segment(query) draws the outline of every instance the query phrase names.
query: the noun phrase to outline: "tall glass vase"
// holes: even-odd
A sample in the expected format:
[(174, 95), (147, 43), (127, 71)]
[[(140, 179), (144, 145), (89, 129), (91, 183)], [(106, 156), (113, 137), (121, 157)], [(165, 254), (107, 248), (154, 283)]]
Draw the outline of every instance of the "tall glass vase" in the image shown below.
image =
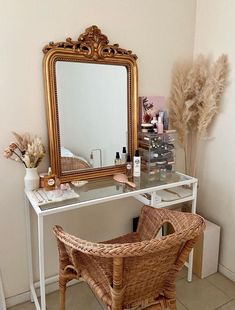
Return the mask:
[(27, 190), (33, 190), (39, 188), (39, 176), (37, 168), (26, 168), (26, 173), (24, 178), (25, 188)]

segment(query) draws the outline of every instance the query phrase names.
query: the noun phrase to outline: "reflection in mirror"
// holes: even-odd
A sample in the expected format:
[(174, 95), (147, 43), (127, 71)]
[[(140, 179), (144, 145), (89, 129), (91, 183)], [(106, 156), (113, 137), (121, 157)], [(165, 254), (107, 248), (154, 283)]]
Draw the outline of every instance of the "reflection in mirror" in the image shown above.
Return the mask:
[[(128, 106), (127, 97), (127, 70), (125, 66), (76, 62), (56, 61), (56, 74), (58, 113), (60, 122), (59, 126), (61, 151), (62, 172), (80, 169), (91, 168), (99, 168), (114, 165), (114, 161), (116, 152), (120, 152), (124, 146), (127, 147), (127, 110)], [(71, 157), (74, 158), (72, 166)], [(70, 157), (70, 160), (65, 158)]]

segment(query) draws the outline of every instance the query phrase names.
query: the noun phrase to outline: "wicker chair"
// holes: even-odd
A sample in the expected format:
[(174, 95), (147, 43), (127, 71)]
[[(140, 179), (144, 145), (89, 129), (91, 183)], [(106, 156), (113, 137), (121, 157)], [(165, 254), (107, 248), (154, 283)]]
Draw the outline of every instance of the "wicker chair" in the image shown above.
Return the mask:
[[(148, 206), (144, 206), (141, 212), (137, 232), (128, 234), (115, 239), (100, 243), (89, 242), (78, 238), (63, 231), (61, 227), (55, 225), (54, 230), (58, 243), (60, 267), (59, 277), (60, 293), (60, 310), (65, 310), (65, 297), (66, 283), (73, 279), (78, 279), (81, 277), (85, 280), (94, 292), (110, 310), (133, 309), (176, 309), (176, 291), (175, 286), (176, 274), (183, 266), (191, 250), (205, 226), (203, 218), (198, 215), (167, 210), (168, 209), (156, 209)], [(164, 223), (170, 223), (175, 231), (171, 234), (160, 238), (154, 238)]]

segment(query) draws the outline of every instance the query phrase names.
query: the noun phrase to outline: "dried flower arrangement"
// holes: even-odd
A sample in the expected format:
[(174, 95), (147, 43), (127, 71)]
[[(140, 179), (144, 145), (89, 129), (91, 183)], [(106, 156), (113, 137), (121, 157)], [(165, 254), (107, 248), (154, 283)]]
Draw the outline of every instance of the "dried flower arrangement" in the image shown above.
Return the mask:
[(186, 62), (182, 63), (176, 63), (172, 75), (171, 91), (168, 103), (170, 115), (169, 116), (171, 127), (177, 130), (179, 141), (185, 152), (185, 172), (190, 175), (195, 176), (198, 157), (198, 151), (200, 139), (206, 135), (208, 128), (219, 109), (221, 98), (227, 84), (228, 74), (228, 59), (226, 55), (221, 55), (216, 62), (211, 63), (210, 60), (202, 55), (199, 55), (193, 63)]
[(45, 149), (40, 138), (36, 136), (31, 138), (30, 134), (26, 133), (20, 135), (14, 132), (13, 133), (16, 139), (16, 142), (12, 142), (4, 151), (4, 157), (9, 158), (13, 160), (18, 162), (23, 163), (26, 168), (36, 168), (39, 164), (43, 158), (45, 154)]

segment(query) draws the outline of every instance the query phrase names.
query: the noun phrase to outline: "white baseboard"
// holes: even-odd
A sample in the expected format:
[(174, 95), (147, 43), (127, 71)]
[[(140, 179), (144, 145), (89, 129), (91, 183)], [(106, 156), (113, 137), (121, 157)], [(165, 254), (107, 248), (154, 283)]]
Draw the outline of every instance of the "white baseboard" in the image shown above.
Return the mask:
[(0, 274), (0, 310), (6, 310), (6, 306), (4, 293), (3, 286), (1, 278), (1, 272)]
[(235, 282), (235, 273), (228, 269), (224, 266), (221, 264), (219, 264), (219, 272), (224, 275), (224, 276), (228, 278), (234, 282)]
[(13, 296), (6, 298), (6, 302), (7, 308), (10, 307), (26, 302), (30, 300), (30, 294), (29, 292), (26, 292)]
[[(10, 307), (15, 306), (15, 305), (30, 301), (31, 297), (31, 295), (29, 291), (28, 291), (17, 295), (6, 298), (6, 304), (7, 308)], [(46, 294), (48, 294), (57, 291), (59, 288), (57, 280), (56, 282), (46, 285)], [(77, 283), (81, 281), (73, 280), (66, 285), (68, 286), (76, 284)], [(37, 296), (39, 296), (39, 289), (36, 289), (37, 293)]]

